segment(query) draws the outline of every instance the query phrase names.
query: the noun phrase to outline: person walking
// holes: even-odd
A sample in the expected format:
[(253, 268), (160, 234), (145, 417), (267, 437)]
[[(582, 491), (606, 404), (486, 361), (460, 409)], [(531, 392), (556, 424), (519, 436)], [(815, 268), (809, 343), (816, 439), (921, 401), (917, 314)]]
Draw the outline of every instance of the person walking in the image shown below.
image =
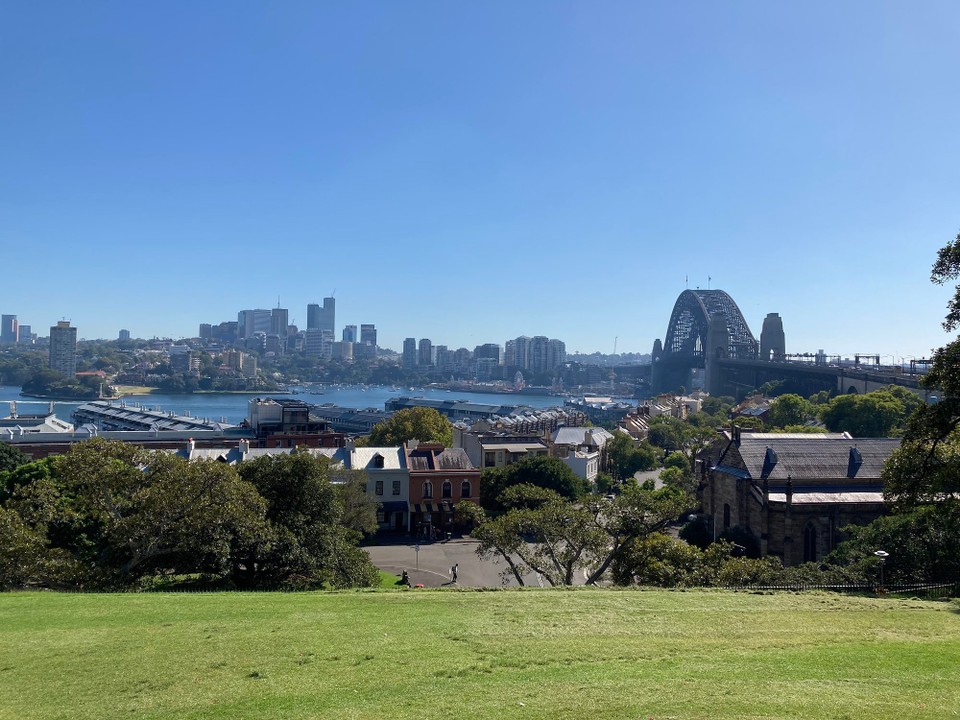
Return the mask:
[(451, 568), (450, 572), (451, 578), (451, 583), (456, 583), (458, 578), (458, 563), (455, 563)]

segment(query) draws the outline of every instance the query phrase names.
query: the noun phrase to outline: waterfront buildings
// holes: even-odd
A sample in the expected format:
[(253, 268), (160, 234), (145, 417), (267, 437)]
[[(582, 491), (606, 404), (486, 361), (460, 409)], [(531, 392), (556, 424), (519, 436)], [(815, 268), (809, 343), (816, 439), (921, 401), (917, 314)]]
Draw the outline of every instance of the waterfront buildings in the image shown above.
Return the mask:
[(71, 376), (76, 375), (77, 361), (76, 353), (77, 329), (71, 326), (69, 321), (58, 321), (56, 325), (50, 328), (49, 355), (49, 368)]

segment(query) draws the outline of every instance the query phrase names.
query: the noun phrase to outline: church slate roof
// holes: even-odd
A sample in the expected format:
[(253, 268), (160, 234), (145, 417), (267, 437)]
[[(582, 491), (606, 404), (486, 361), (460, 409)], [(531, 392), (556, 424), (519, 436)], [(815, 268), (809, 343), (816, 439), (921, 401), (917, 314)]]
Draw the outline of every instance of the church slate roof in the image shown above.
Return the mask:
[(721, 465), (734, 465), (731, 450), (739, 454), (744, 469), (752, 480), (786, 481), (789, 476), (795, 483), (807, 480), (834, 480), (843, 479), (864, 481), (879, 480), (883, 465), (900, 443), (898, 438), (856, 438), (852, 439), (838, 438), (821, 439), (781, 438), (775, 434), (744, 436), (738, 445), (730, 446), (721, 461)]

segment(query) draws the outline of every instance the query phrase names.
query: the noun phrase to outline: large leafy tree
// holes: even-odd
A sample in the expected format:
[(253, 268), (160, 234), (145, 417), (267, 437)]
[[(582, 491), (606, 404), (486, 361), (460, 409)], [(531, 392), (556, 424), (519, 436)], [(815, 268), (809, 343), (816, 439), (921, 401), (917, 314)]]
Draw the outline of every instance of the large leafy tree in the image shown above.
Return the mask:
[(772, 401), (770, 406), (769, 419), (771, 427), (780, 428), (792, 425), (801, 425), (816, 415), (813, 404), (798, 394), (784, 394)]
[(505, 509), (500, 496), (509, 488), (523, 484), (551, 490), (566, 500), (574, 500), (589, 492), (589, 487), (586, 480), (578, 476), (559, 458), (544, 456), (538, 456), (527, 458), (501, 468), (484, 469), (480, 486), (480, 504), (489, 511), (496, 512)]
[(30, 458), (18, 449), (9, 444), (0, 442), (0, 472), (11, 471), (19, 466), (28, 463)]
[(831, 432), (847, 432), (856, 437), (887, 437), (894, 433), (897, 428), (903, 426), (909, 411), (919, 406), (916, 396), (909, 398), (905, 397), (905, 390), (897, 388), (877, 390), (861, 395), (844, 395), (836, 397), (820, 409), (820, 417)]
[(682, 491), (670, 487), (659, 490), (629, 485), (615, 500), (592, 495), (581, 502), (571, 502), (550, 489), (522, 484), (506, 489), (498, 499), (508, 510), (492, 518), (482, 508), (466, 503), (475, 525), (473, 535), (479, 542), (477, 552), (481, 557), (502, 559), (507, 565), (507, 572), (522, 586), (530, 574), (536, 574), (554, 586), (573, 584), (581, 573), (586, 585), (594, 584), (602, 579), (615, 561), (630, 551), (639, 540), (661, 531), (684, 510), (690, 500)]
[(438, 443), (448, 447), (452, 444), (452, 426), (448, 419), (433, 408), (415, 407), (397, 411), (392, 418), (375, 425), (365, 444), (372, 447), (397, 446), (416, 439), (421, 442)]
[[(892, 455), (883, 472), (885, 495), (895, 513), (894, 517), (881, 519), (865, 530), (854, 533), (852, 547), (843, 548), (845, 552), (863, 553), (877, 549), (880, 542), (891, 554), (890, 563), (895, 572), (904, 577), (942, 577), (945, 573), (955, 580), (960, 570), (956, 562), (960, 532), (960, 388), (960, 339), (955, 339), (934, 352), (932, 367), (923, 379), (923, 384), (938, 395), (938, 403), (919, 405), (908, 420), (901, 445)], [(932, 271), (931, 281), (938, 284), (948, 283), (960, 277), (960, 234), (956, 239), (940, 250)], [(949, 332), (960, 328), (960, 284), (948, 304), (948, 311), (942, 326)]]
[(240, 466), (240, 475), (255, 487), (266, 501), (266, 516), (269, 523), (269, 541), (250, 544), (247, 555), (238, 559), (235, 570), (238, 581), (249, 586), (344, 587), (373, 584), (377, 575), (367, 555), (356, 546), (361, 532), (346, 525), (343, 496), (331, 479), (330, 460), (325, 457), (316, 457), (305, 449), (289, 454), (264, 456)]

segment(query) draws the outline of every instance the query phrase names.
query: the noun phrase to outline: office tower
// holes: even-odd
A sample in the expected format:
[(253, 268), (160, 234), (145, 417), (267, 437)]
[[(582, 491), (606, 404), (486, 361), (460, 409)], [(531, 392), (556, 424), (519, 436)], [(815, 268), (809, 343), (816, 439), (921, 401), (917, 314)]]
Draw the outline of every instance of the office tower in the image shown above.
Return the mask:
[(406, 338), (403, 343), (402, 362), (403, 369), (414, 369), (417, 365), (417, 343), (415, 338)]
[(18, 339), (18, 321), (16, 315), (2, 315), (0, 318), (0, 344), (15, 344)]
[(28, 345), (33, 344), (33, 340), (32, 327), (29, 325), (24, 325), (22, 324), (18, 326), (18, 344)]
[(375, 346), (377, 345), (377, 331), (374, 324), (361, 324), (360, 329), (360, 342), (364, 344), (369, 344)]
[(343, 327), (342, 336), (342, 341), (344, 342), (357, 343), (357, 325), (347, 325)]
[(418, 356), (417, 364), (422, 367), (428, 367), (433, 365), (432, 358), (432, 343), (430, 339), (423, 338), (419, 341)]
[(321, 307), (315, 303), (307, 304), (307, 330), (320, 329)]
[[(199, 333), (198, 337), (203, 340), (212, 340), (214, 332), (212, 324), (206, 323), (201, 323), (199, 326)], [(129, 339), (129, 334), (126, 330), (121, 330), (120, 340)], [(123, 337), (124, 333), (127, 333), (127, 338)]]
[(76, 375), (76, 352), (77, 328), (71, 327), (69, 321), (58, 321), (56, 326), (50, 327), (49, 356), (49, 368), (71, 376)]
[(254, 309), (252, 310), (243, 310), (238, 313), (238, 337), (242, 339), (246, 338), (250, 338), (257, 333), (269, 334), (271, 330), (272, 314), (271, 310), (265, 309)]
[(323, 299), (323, 307), (321, 319), (320, 329), (335, 333), (335, 297), (327, 297)]
[(288, 309), (278, 308), (271, 309), (271, 324), (269, 334), (276, 335), (285, 338), (287, 334), (287, 329), (289, 324)]

